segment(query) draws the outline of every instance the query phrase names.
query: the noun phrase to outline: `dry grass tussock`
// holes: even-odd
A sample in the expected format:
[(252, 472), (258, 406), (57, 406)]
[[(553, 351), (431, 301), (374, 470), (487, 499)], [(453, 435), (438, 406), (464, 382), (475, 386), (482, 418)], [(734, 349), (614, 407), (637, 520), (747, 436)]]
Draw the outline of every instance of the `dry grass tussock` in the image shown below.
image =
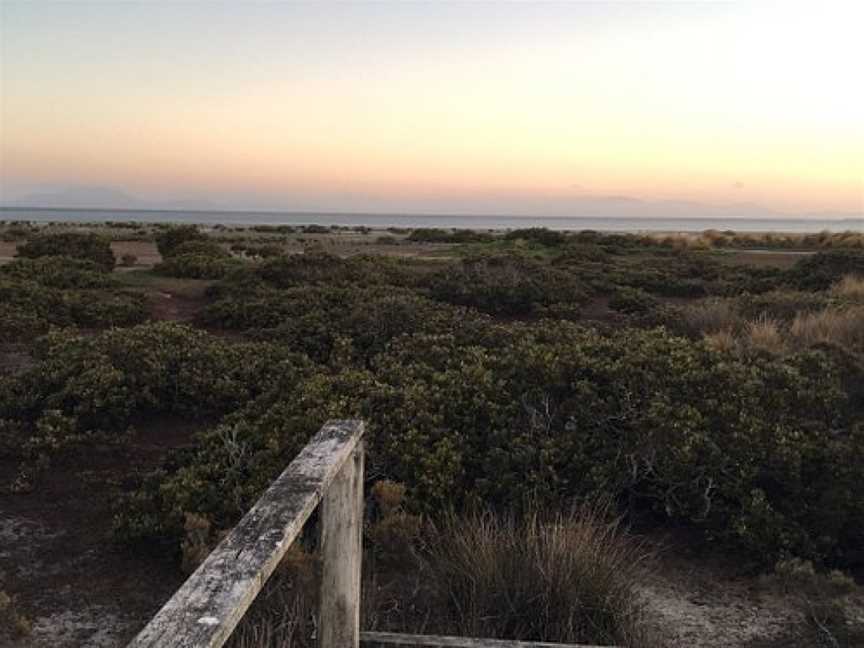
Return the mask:
[(744, 331), (743, 339), (746, 345), (753, 349), (765, 351), (776, 354), (782, 354), (786, 349), (786, 341), (781, 331), (781, 324), (775, 319), (763, 315), (755, 320), (747, 322)]
[[(418, 561), (388, 570), (376, 570), (374, 554), (365, 556), (361, 628), (401, 632), (629, 646), (636, 648), (653, 648), (660, 645), (646, 625), (646, 616), (635, 586), (650, 572), (653, 556), (646, 546), (630, 537), (617, 521), (606, 518), (606, 509), (582, 509), (568, 514), (544, 515), (537, 511), (518, 516), (487, 513), (449, 517), (436, 527), (428, 526), (419, 541)], [(319, 567), (315, 555), (294, 547), (262, 593), (228, 644), (233, 648), (306, 648), (314, 645)]]
[(450, 518), (438, 533), (438, 539), (431, 553), (431, 568), (440, 590), (446, 593), (453, 616), (454, 630), (459, 635), (561, 642), (645, 646), (655, 645), (645, 629), (643, 609), (635, 589), (652, 557), (646, 547), (627, 535), (618, 522), (607, 522), (604, 510), (583, 509), (547, 517), (535, 510), (520, 517), (480, 513), (464, 518)]
[(742, 329), (745, 323), (732, 300), (718, 298), (704, 300), (690, 305), (681, 312), (686, 328), (694, 333), (713, 334), (724, 332), (734, 333)]
[(850, 231), (840, 232), (823, 232), (811, 234), (803, 234), (767, 232), (756, 232), (752, 233), (728, 231), (708, 230), (702, 232), (657, 233), (643, 235), (642, 240), (661, 244), (678, 249), (744, 248), (795, 249), (824, 249), (847, 248), (860, 249), (864, 248), (864, 234)]
[(831, 288), (832, 295), (853, 300), (864, 300), (864, 277), (853, 275), (846, 275)]
[(767, 303), (764, 308), (750, 308), (750, 314), (734, 299), (710, 298), (686, 306), (679, 311), (684, 330), (694, 335), (701, 335), (708, 347), (721, 352), (763, 351), (775, 354), (790, 353), (820, 344), (833, 344), (852, 350), (864, 350), (864, 303), (864, 278), (848, 275), (831, 289), (831, 294), (837, 299), (816, 310), (808, 310), (807, 303), (787, 304), (781, 301)]
[(797, 346), (809, 346), (821, 343), (830, 343), (837, 344), (850, 348), (858, 348), (864, 345), (864, 306), (845, 309), (829, 308), (816, 313), (807, 313), (798, 315), (790, 325), (789, 336)]

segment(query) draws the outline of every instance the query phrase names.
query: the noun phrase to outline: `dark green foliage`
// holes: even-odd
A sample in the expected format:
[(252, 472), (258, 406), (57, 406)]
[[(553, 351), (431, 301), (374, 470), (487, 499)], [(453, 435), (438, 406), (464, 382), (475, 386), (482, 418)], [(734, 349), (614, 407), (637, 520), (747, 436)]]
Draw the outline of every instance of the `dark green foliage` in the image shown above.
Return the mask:
[(337, 286), (358, 285), (362, 286), (389, 285), (403, 287), (418, 284), (419, 278), (410, 260), (362, 255), (349, 258), (344, 258), (324, 253), (308, 253), (281, 256), (267, 259), (253, 268), (247, 275), (248, 281), (263, 282), (269, 286), (281, 289), (302, 286), (315, 286), (322, 285)]
[(175, 246), (169, 256), (180, 256), (189, 255), (206, 256), (216, 258), (230, 258), (230, 253), (213, 240), (188, 240)]
[(433, 228), (419, 228), (412, 231), (406, 239), (413, 242), (430, 243), (447, 243), (456, 244), (479, 243), (486, 243), (495, 240), (495, 236), (489, 233), (476, 231), (468, 229), (462, 229), (448, 230)]
[(36, 258), (18, 258), (7, 264), (0, 267), (0, 276), (21, 280), (35, 281), (42, 285), (60, 289), (104, 288), (118, 285), (111, 275), (104, 272), (104, 268), (91, 260), (83, 259), (66, 256), (45, 256)]
[(290, 288), (282, 290), (260, 288), (228, 293), (206, 308), (201, 316), (201, 321), (210, 326), (257, 332), (258, 337), (279, 340), (321, 362), (329, 362), (335, 349), (347, 350), (358, 359), (367, 359), (379, 352), (393, 339), (407, 333), (451, 331), (489, 325), (478, 314), (466, 313), (463, 309), (441, 305), (403, 289), (386, 288), (330, 287), (319, 286)]
[(172, 229), (159, 236), (173, 235), (175, 238), (166, 243), (164, 241), (159, 245), (168, 245), (169, 253), (163, 253), (163, 261), (154, 268), (156, 273), (179, 278), (210, 279), (220, 279), (224, 277), (232, 270), (241, 266), (243, 262), (232, 257), (230, 253), (213, 240), (205, 238), (194, 238), (193, 231), (187, 231), (184, 236), (193, 237), (180, 241), (174, 240), (180, 235)]
[(208, 255), (189, 254), (171, 257), (154, 267), (155, 272), (169, 276), (181, 278), (206, 279), (221, 279), (234, 269), (241, 266), (242, 262), (234, 258), (215, 257)]
[(163, 259), (172, 256), (177, 248), (184, 243), (195, 241), (207, 241), (209, 237), (200, 231), (196, 225), (179, 225), (165, 228), (156, 236), (156, 242), (158, 250)]
[(454, 304), (474, 307), (484, 312), (508, 315), (527, 315), (542, 307), (560, 303), (578, 303), (586, 298), (586, 293), (583, 287), (571, 274), (526, 258), (514, 256), (466, 258), (460, 265), (450, 267), (430, 279), (430, 294), (436, 299)]
[(81, 337), (71, 333), (56, 331), (42, 339), (37, 348), (38, 363), (31, 369), (0, 385), (0, 419), (26, 420), (23, 437), (42, 442), (48, 432), (46, 420), (63, 420), (63, 430), (53, 423), (50, 430), (52, 445), (62, 446), (65, 438), (96, 432), (123, 432), (136, 416), (158, 412), (197, 417), (217, 416), (236, 409), (278, 384), (281, 376), (305, 365), (304, 359), (267, 344), (232, 344), (187, 327), (170, 323), (158, 323), (123, 329), (114, 329), (95, 337)]
[(820, 252), (799, 261), (788, 272), (788, 279), (795, 287), (805, 290), (825, 290), (845, 275), (851, 274), (860, 276), (864, 276), (864, 250), (837, 250), (839, 251)]
[(272, 244), (267, 244), (263, 245), (251, 245), (243, 249), (249, 256), (253, 256), (265, 259), (275, 257), (284, 254), (283, 248), (278, 245)]
[(445, 243), (450, 242), (451, 233), (446, 230), (434, 228), (419, 228), (413, 230), (407, 238), (409, 241), (431, 243)]
[(49, 256), (63, 256), (90, 261), (99, 267), (102, 271), (109, 272), (113, 270), (116, 260), (110, 246), (108, 239), (91, 233), (66, 232), (66, 233), (41, 234), (30, 239), (24, 244), (18, 247), (17, 256), (31, 259)]
[(98, 327), (128, 325), (143, 321), (146, 317), (146, 303), (143, 295), (128, 291), (86, 290), (62, 290), (27, 280), (7, 279), (0, 277), (0, 341), (28, 339), (45, 332), (49, 325), (64, 326)]
[[(530, 502), (553, 506), (601, 497), (614, 502), (635, 519), (688, 525), (765, 565), (790, 554), (837, 565), (853, 563), (855, 549), (864, 545), (864, 426), (864, 360), (835, 343), (777, 357), (761, 352), (719, 352), (696, 340), (633, 326), (663, 319), (660, 296), (717, 295), (744, 317), (766, 314), (783, 321), (839, 299), (821, 293), (776, 291), (796, 273), (744, 269), (722, 264), (712, 254), (641, 245), (635, 237), (581, 234), (552, 247), (496, 240), (480, 255), (454, 263), (304, 254), (242, 262), (207, 240), (176, 241), (160, 270), (181, 276), (225, 276), (210, 291), (199, 324), (233, 331), (232, 341), (172, 324), (147, 325), (85, 337), (53, 332), (38, 345), (38, 365), (13, 378), (0, 378), (0, 430), (28, 439), (27, 452), (43, 452), (91, 434), (124, 432), (139, 417), (163, 413), (204, 419), (209, 425), (192, 448), (176, 452), (118, 508), (118, 533), (125, 539), (178, 538), (185, 512), (204, 515), (221, 529), (235, 521), (326, 419), (358, 416), (368, 421), (369, 466), (374, 475), (406, 483), (409, 512), (432, 514), (481, 502), (502, 510)], [(48, 259), (16, 262), (0, 273), (0, 334), (17, 337), (58, 325), (99, 326), (144, 317), (140, 297), (113, 290), (81, 287), (94, 278), (86, 262)], [(610, 296), (610, 307), (628, 315), (594, 330), (570, 322), (593, 296)], [(816, 276), (842, 276), (858, 261), (818, 261)]]
[(567, 240), (567, 234), (546, 228), (528, 228), (526, 229), (519, 229), (508, 232), (505, 236), (505, 240), (523, 240), (539, 244), (544, 246), (555, 247), (563, 245)]
[(627, 288), (619, 289), (611, 299), (609, 303), (609, 307), (614, 310), (627, 314), (645, 314), (657, 308), (659, 304), (657, 300), (643, 290)]
[[(629, 504), (631, 512), (643, 511), (696, 525), (706, 533), (746, 549), (753, 560), (769, 562), (791, 553), (840, 563), (863, 540), (864, 500), (852, 484), (864, 478), (864, 438), (834, 359), (818, 351), (783, 360), (729, 358), (660, 331), (625, 330), (609, 337), (558, 322), (480, 333), (459, 339), (445, 334), (401, 336), (374, 357), (370, 369), (315, 370), (291, 389), (271, 390), (231, 416), (204, 443), (203, 454), (185, 461), (175, 476), (162, 478), (157, 501), (143, 490), (127, 515), (139, 520), (142, 506), (158, 519), (179, 520), (179, 512), (206, 500), (206, 513), (231, 518), (251, 502), (282, 464), (328, 416), (363, 416), (369, 423), (369, 462), (377, 473), (408, 484), (413, 507), (433, 511), (476, 498), (501, 507), (528, 500), (551, 502), (606, 496)], [(251, 472), (227, 485), (223, 476), (211, 488), (208, 481), (223, 473), (228, 456), (224, 436), (230, 432), (269, 473)], [(239, 494), (228, 512), (218, 495), (220, 487)]]

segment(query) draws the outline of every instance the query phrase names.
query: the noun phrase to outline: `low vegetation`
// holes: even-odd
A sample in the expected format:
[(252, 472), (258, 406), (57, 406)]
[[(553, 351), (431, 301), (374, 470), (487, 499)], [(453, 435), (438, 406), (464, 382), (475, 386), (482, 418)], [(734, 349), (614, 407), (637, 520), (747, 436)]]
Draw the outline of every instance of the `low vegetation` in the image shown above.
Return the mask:
[[(163, 228), (157, 237), (164, 261), (146, 276), (214, 279), (192, 323), (149, 322), (144, 290), (123, 289), (105, 265), (82, 253), (58, 257), (47, 242), (0, 269), (0, 333), (5, 343), (27, 344), (31, 365), (0, 378), (0, 453), (21, 465), (11, 489), (20, 492), (39, 488), (40, 473), (71, 447), (122, 442), (144, 417), (170, 416), (202, 425), (193, 446), (167, 452), (158, 470), (129, 476), (115, 509), (115, 538), (132, 546), (168, 547), (188, 568), (238, 519), (327, 418), (361, 417), (368, 422), (368, 472), (378, 483), (367, 531), (371, 585), (384, 596), (414, 597), (415, 612), (399, 616), (372, 595), (365, 616), (369, 626), (404, 629), (410, 619), (447, 632), (558, 641), (652, 645), (632, 585), (645, 549), (622, 530), (625, 521), (642, 529), (683, 528), (696, 543), (728, 551), (756, 572), (803, 560), (819, 575), (864, 564), (864, 339), (864, 252), (848, 244), (807, 256), (788, 268), (732, 265), (720, 253), (674, 247), (635, 236), (522, 230), (503, 236), (467, 235), (447, 261), (360, 255), (286, 254), (284, 248), (231, 247), (192, 228)], [(274, 624), (289, 627), (302, 647), (307, 607), (296, 595), (314, 558), (308, 546), (276, 581), (295, 584), (293, 592), (267, 594), (284, 607)], [(417, 230), (408, 239), (456, 244), (433, 231)], [(429, 584), (409, 596), (406, 573)], [(590, 507), (599, 501), (608, 503), (603, 515)], [(245, 641), (265, 641), (248, 628)]]

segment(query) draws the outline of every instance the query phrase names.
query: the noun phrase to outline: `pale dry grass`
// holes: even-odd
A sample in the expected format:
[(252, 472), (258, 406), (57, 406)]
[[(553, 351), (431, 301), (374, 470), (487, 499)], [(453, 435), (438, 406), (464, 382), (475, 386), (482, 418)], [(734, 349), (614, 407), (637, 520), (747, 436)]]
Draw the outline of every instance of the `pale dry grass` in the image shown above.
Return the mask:
[(653, 559), (651, 551), (628, 535), (617, 522), (607, 522), (604, 510), (581, 509), (568, 514), (544, 515), (535, 510), (518, 517), (482, 513), (450, 519), (443, 528), (430, 556), (431, 571), (438, 588), (449, 600), (457, 634), (468, 636), (643, 647), (656, 645), (645, 626), (645, 613), (635, 587), (645, 575), (644, 567)]
[(757, 319), (746, 323), (744, 330), (744, 339), (746, 344), (751, 348), (777, 354), (782, 354), (786, 349), (786, 341), (782, 332), (780, 323), (774, 319), (763, 315)]
[(789, 334), (796, 344), (803, 346), (809, 346), (821, 343), (829, 343), (836, 344), (850, 348), (858, 348), (864, 346), (864, 306), (846, 309), (829, 308), (816, 313), (802, 314), (798, 315), (791, 324)]
[(733, 331), (727, 329), (712, 333), (705, 334), (704, 341), (708, 347), (716, 351), (730, 353), (737, 351), (739, 348), (739, 342)]
[(699, 233), (686, 232), (674, 233), (654, 233), (643, 235), (642, 240), (659, 243), (678, 249), (743, 248), (795, 249), (807, 249), (864, 248), (864, 234), (850, 231), (840, 232), (826, 232), (804, 234), (769, 232), (738, 232), (710, 230)]
[(731, 300), (715, 298), (713, 299), (706, 299), (694, 304), (689, 305), (683, 309), (682, 314), (685, 325), (692, 333), (713, 334), (724, 332), (736, 332), (744, 326), (744, 322), (735, 305)]
[(831, 287), (831, 294), (835, 296), (855, 300), (864, 300), (864, 277), (853, 275), (847, 275)]

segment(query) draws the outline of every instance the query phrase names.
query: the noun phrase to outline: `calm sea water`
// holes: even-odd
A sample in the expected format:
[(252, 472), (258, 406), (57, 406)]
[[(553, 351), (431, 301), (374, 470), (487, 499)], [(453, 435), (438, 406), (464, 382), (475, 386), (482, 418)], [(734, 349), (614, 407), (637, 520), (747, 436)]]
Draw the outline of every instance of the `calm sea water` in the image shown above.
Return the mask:
[(545, 227), (558, 230), (588, 230), (631, 232), (647, 231), (697, 232), (711, 229), (750, 232), (770, 231), (803, 233), (825, 231), (849, 231), (864, 232), (864, 218), (839, 220), (816, 219), (686, 218), (655, 219), (651, 218), (535, 217), (488, 215), (479, 216), (357, 213), (194, 211), (40, 209), (1, 207), (0, 220), (27, 220), (41, 222), (80, 222), (133, 221), (153, 223), (168, 222), (206, 224), (247, 225), (298, 225), (311, 224), (353, 226), (414, 228), (419, 227), (464, 228), (478, 230), (532, 227)]

